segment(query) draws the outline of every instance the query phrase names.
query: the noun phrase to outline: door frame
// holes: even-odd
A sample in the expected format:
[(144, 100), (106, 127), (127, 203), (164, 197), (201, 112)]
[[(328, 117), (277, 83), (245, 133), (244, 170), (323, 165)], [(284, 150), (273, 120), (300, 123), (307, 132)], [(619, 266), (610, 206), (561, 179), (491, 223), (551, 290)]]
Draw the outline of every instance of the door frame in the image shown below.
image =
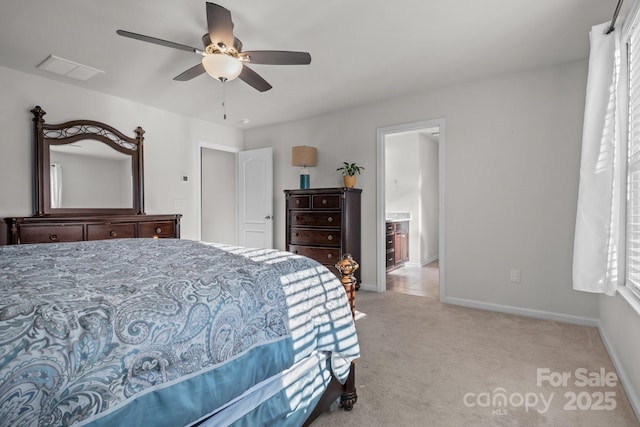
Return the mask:
[(440, 301), (444, 301), (446, 297), (446, 281), (445, 272), (446, 260), (445, 241), (445, 158), (446, 136), (446, 118), (440, 118), (377, 128), (377, 200), (376, 205), (377, 253), (376, 292), (386, 292), (386, 251), (385, 202), (385, 144), (386, 136), (391, 134), (428, 128), (439, 127), (438, 153), (439, 193), (439, 241), (438, 245), (439, 263)]
[[(202, 148), (233, 153), (234, 153), (237, 161), (237, 155), (241, 150), (240, 148), (211, 143), (206, 141), (197, 140), (196, 155), (197, 159), (196, 161), (197, 179), (196, 177), (197, 185), (197, 208), (196, 212), (197, 232), (197, 240), (201, 242), (202, 222)], [(235, 215), (237, 223), (237, 203), (235, 204), (236, 213)], [(237, 195), (237, 188), (236, 187), (235, 191)]]

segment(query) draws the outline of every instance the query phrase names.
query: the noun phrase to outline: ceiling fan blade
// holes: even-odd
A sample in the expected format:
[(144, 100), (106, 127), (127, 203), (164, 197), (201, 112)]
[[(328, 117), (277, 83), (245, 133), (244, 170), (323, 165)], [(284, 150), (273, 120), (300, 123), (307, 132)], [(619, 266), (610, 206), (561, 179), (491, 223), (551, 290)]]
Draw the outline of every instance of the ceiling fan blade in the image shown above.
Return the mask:
[(185, 71), (179, 75), (173, 78), (173, 80), (178, 81), (187, 81), (192, 79), (206, 72), (201, 62)]
[(234, 47), (233, 24), (231, 17), (231, 12), (227, 9), (216, 4), (207, 2), (206, 6), (208, 29), (209, 35), (212, 43), (223, 51), (225, 47)]
[(164, 46), (177, 49), (191, 52), (199, 54), (204, 52), (200, 49), (185, 45), (161, 39), (131, 32), (123, 30), (117, 30), (116, 33), (121, 36)]
[(269, 90), (273, 87), (271, 85), (253, 70), (244, 65), (242, 70), (238, 78), (239, 78), (260, 92), (264, 92)]
[(282, 65), (306, 65), (311, 63), (311, 55), (307, 52), (280, 51), (264, 50), (262, 51), (245, 51), (240, 54), (241, 57), (248, 57), (248, 62), (255, 64)]

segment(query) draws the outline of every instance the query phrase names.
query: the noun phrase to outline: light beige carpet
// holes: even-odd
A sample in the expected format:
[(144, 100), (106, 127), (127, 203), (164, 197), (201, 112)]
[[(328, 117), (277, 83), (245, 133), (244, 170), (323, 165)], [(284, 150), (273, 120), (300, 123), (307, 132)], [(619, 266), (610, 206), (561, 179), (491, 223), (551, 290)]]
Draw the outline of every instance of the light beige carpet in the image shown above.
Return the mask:
[[(619, 381), (612, 380), (615, 372), (597, 330), (593, 328), (441, 304), (434, 299), (391, 292), (383, 294), (359, 291), (356, 297), (356, 307), (367, 315), (356, 322), (362, 355), (356, 364), (356, 378), (358, 401), (350, 413), (340, 409), (321, 415), (312, 426), (456, 426), (640, 426)], [(584, 376), (591, 381), (584, 384)]]

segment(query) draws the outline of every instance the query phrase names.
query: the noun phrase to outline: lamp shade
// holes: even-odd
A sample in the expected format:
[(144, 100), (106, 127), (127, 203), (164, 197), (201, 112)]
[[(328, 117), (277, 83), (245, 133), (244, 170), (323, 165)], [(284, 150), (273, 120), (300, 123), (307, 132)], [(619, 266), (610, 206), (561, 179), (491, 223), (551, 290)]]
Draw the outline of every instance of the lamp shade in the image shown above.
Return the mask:
[(305, 146), (293, 146), (292, 149), (292, 166), (311, 167), (315, 167), (317, 162), (317, 150), (315, 147)]
[(216, 54), (207, 54), (202, 59), (202, 64), (206, 72), (213, 77), (222, 81), (233, 80), (239, 76), (243, 68), (243, 64), (236, 58), (223, 54), (218, 53)]

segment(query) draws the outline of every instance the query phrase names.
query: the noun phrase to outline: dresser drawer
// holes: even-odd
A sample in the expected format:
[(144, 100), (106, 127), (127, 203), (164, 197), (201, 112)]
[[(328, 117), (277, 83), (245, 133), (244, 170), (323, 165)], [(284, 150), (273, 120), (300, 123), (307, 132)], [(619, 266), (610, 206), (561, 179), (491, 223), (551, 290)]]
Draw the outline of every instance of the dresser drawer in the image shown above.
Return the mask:
[(292, 244), (314, 245), (331, 246), (340, 246), (340, 230), (333, 230), (292, 228), (290, 242)]
[(386, 268), (388, 269), (394, 266), (395, 264), (395, 256), (393, 251), (391, 252), (387, 252), (386, 255)]
[(339, 211), (323, 212), (290, 211), (290, 224), (292, 227), (299, 226), (334, 227), (341, 227), (341, 215)]
[(138, 237), (145, 238), (151, 238), (155, 237), (162, 238), (175, 238), (175, 226), (173, 221), (165, 221), (163, 222), (145, 222), (139, 223)]
[(302, 255), (315, 260), (319, 262), (319, 263), (332, 265), (336, 263), (340, 260), (340, 252), (339, 248), (332, 248), (310, 247), (295, 245), (289, 245), (289, 251), (295, 254)]
[(386, 244), (386, 249), (387, 251), (392, 250), (394, 249), (395, 243), (395, 235), (393, 234), (388, 234), (385, 236)]
[(298, 208), (302, 209), (305, 208), (309, 208), (310, 206), (310, 196), (306, 195), (302, 196), (291, 196), (289, 199), (290, 207), (291, 209)]
[(79, 241), (83, 241), (83, 225), (79, 224), (74, 224), (72, 225), (58, 225), (36, 226), (22, 226), (19, 228), (20, 244), (41, 243), (68, 242)]
[(117, 238), (135, 238), (135, 223), (125, 223), (123, 224), (87, 224), (87, 240), (101, 240)]
[(312, 209), (340, 209), (340, 195), (312, 195)]

